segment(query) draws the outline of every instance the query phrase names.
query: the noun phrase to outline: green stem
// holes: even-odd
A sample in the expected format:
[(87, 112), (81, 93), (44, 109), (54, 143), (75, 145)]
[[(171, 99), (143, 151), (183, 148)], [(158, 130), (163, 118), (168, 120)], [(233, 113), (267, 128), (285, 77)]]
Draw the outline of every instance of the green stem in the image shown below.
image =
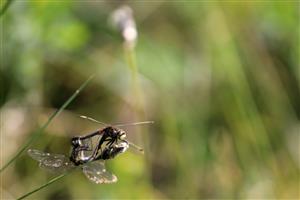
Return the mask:
[(14, 0), (7, 0), (3, 7), (2, 8), (0, 12), (0, 17), (5, 13), (13, 1)]
[(140, 84), (138, 78), (138, 68), (136, 62), (135, 52), (134, 48), (129, 48), (125, 46), (125, 50), (124, 48), (125, 53), (126, 61), (131, 73), (131, 83), (134, 97), (136, 102), (135, 102), (134, 106), (136, 110), (138, 115), (144, 115), (143, 106), (142, 94), (141, 93)]
[(19, 200), (23, 199), (25, 198), (40, 190), (57, 181), (65, 176), (69, 173), (71, 172), (67, 172), (54, 178), (49, 181), (48, 182), (33, 190), (18, 198), (16, 199)]
[(53, 119), (61, 113), (74, 99), (79, 93), (80, 91), (84, 89), (89, 82), (90, 82), (93, 77), (94, 76), (92, 76), (88, 78), (73, 94), (59, 109), (52, 114), (44, 125), (37, 131), (33, 134), (32, 135), (29, 139), (20, 149), (0, 170), (0, 174), (2, 172), (26, 150), (33, 142), (37, 140), (42, 133), (47, 127)]

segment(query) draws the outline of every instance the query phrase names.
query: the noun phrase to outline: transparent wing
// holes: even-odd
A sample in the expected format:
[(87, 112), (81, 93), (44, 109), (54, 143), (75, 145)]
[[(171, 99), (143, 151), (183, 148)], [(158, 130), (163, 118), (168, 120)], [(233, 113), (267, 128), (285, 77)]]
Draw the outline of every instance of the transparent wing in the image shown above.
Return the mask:
[(86, 164), (82, 167), (83, 171), (83, 172), (89, 180), (98, 184), (108, 183), (112, 183), (117, 182), (117, 177), (113, 174), (107, 171), (103, 160), (99, 160), (99, 161), (90, 162)]
[(69, 160), (69, 158), (64, 155), (60, 154), (53, 154), (47, 153), (37, 150), (33, 149), (29, 149), (28, 152), (29, 156), (33, 158), (35, 160), (39, 162), (39, 164), (40, 168), (45, 169), (51, 172), (60, 173), (64, 172), (76, 166)]
[(84, 148), (85, 147), (87, 148), (81, 151), (79, 151), (78, 155), (80, 160), (87, 160), (92, 156), (93, 152), (93, 143), (91, 138), (87, 138), (83, 140), (81, 140), (81, 144)]

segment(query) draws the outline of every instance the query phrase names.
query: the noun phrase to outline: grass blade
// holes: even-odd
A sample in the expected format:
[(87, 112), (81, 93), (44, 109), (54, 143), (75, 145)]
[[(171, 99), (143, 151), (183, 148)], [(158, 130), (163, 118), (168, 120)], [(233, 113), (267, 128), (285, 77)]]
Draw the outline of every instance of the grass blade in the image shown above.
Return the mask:
[(7, 0), (5, 4), (3, 6), (0, 12), (0, 17), (5, 13), (13, 1), (14, 0)]
[(37, 131), (33, 134), (32, 135), (29, 139), (20, 149), (0, 170), (0, 174), (2, 172), (26, 150), (41, 134), (47, 127), (53, 119), (57, 116), (74, 100), (81, 90), (83, 90), (93, 77), (94, 76), (91, 76), (80, 86), (66, 102), (57, 110), (52, 114), (44, 125)]
[(19, 200), (23, 199), (25, 198), (42, 189), (45, 187), (46, 187), (51, 184), (66, 176), (66, 175), (71, 172), (69, 171), (54, 178), (49, 181), (48, 182), (33, 190), (18, 198), (16, 199)]

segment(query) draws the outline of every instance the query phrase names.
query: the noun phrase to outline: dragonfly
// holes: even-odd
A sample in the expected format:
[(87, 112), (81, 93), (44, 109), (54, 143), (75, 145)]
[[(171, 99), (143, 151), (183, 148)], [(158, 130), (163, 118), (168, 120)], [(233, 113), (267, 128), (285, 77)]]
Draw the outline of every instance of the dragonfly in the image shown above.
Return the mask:
[[(62, 154), (53, 154), (34, 149), (29, 149), (28, 153), (30, 157), (39, 162), (40, 168), (53, 172), (62, 173), (78, 167), (80, 167), (87, 178), (91, 181), (98, 184), (107, 183), (113, 183), (118, 181), (117, 176), (108, 171), (105, 166), (105, 161), (111, 159), (124, 152), (131, 146), (143, 154), (143, 149), (140, 147), (126, 140), (126, 134), (124, 130), (117, 128), (118, 127), (123, 126), (145, 124), (153, 123), (153, 121), (148, 121), (124, 124), (109, 125), (86, 116), (80, 116), (80, 117), (107, 126), (94, 132), (83, 136), (76, 136), (71, 139), (72, 150), (71, 151), (70, 158)], [(94, 149), (92, 139), (97, 136), (101, 136)]]
[(39, 150), (33, 149), (28, 149), (28, 153), (30, 157), (39, 162), (40, 169), (41, 168), (51, 172), (58, 173), (63, 173), (68, 171), (77, 167), (81, 168), (85, 176), (91, 181), (98, 184), (107, 183), (113, 183), (118, 181), (117, 176), (107, 170), (105, 166), (105, 160), (112, 159), (117, 155), (124, 152), (128, 149), (129, 145), (125, 142), (120, 142), (110, 146), (106, 146), (103, 150), (101, 155), (99, 159), (79, 164), (74, 163), (70, 158), (63, 154), (59, 154), (47, 153)]
[[(131, 123), (110, 125), (105, 123), (86, 116), (81, 115), (80, 117), (100, 124), (105, 125), (105, 127), (97, 130), (91, 133), (84, 136), (76, 136), (71, 139), (71, 144), (73, 149), (70, 158), (76, 165), (82, 164), (90, 161), (109, 158), (113, 158), (114, 156), (120, 154), (115, 152), (113, 154), (109, 153), (108, 156), (106, 153), (108, 149), (111, 150), (111, 147), (115, 144), (121, 142), (125, 143), (129, 146), (135, 149), (141, 153), (145, 152), (142, 148), (132, 143), (126, 139), (126, 132), (118, 127), (124, 126), (135, 125), (147, 124), (154, 123), (153, 121), (147, 121)], [(97, 143), (95, 148), (91, 148), (92, 144), (91, 139), (100, 135), (99, 141)], [(92, 153), (89, 157), (83, 154), (89, 151), (92, 151)], [(104, 145), (109, 148), (103, 152), (102, 147)], [(121, 147), (119, 150), (122, 151)]]

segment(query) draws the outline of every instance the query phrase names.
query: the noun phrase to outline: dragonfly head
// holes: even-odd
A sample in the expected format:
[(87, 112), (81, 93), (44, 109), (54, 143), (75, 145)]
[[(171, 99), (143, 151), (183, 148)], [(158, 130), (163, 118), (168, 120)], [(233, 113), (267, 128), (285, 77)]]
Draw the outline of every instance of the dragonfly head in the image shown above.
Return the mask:
[(74, 148), (75, 146), (75, 148), (80, 146), (81, 145), (81, 141), (79, 137), (74, 137), (71, 139), (71, 143)]
[(124, 140), (126, 137), (126, 132), (123, 130), (118, 128), (112, 127), (107, 127), (105, 130), (105, 132), (109, 134), (111, 136), (109, 137), (115, 138), (119, 138), (117, 139)]
[(119, 139), (124, 140), (126, 137), (126, 132), (122, 130), (118, 130), (120, 131), (119, 134)]

